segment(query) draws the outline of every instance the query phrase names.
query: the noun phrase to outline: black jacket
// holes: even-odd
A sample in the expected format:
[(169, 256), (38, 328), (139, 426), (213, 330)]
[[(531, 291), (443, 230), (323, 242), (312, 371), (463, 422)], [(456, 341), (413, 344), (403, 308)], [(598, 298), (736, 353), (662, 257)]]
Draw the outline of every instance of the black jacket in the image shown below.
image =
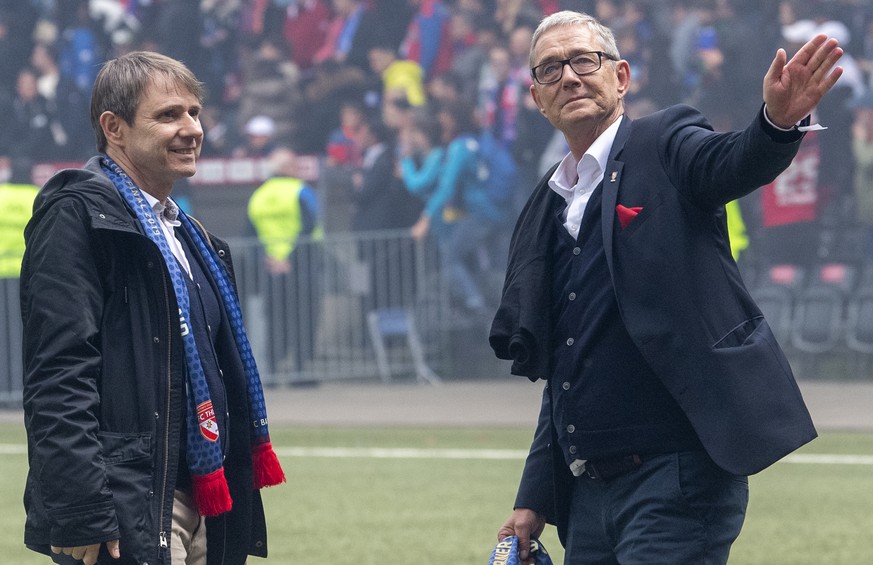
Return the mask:
[[(178, 326), (178, 308), (165, 263), (157, 246), (144, 235), (136, 218), (93, 157), (84, 169), (63, 170), (48, 181), (36, 199), (33, 218), (25, 230), (27, 245), (21, 276), (21, 308), (24, 327), (24, 405), (30, 466), (25, 493), (26, 510), (25, 543), (34, 550), (47, 553), (50, 546), (76, 546), (121, 539), (122, 563), (169, 563), (168, 541), (182, 430), (185, 423), (185, 361)], [(244, 370), (227, 323), (217, 350), (227, 401), (227, 424), (224, 430), (225, 470), (233, 500), (232, 511), (207, 521), (208, 563), (242, 565), (248, 553), (266, 556), (266, 532), (260, 496), (252, 487), (248, 408)], [(233, 279), (232, 261), (225, 242), (209, 237)], [(118, 564), (103, 551), (99, 563)]]
[(374, 231), (406, 228), (411, 226), (419, 216), (422, 206), (421, 201), (406, 190), (401, 181), (395, 174), (396, 161), (394, 144), (384, 143), (380, 154), (362, 169), (363, 178), (362, 185), (351, 193), (351, 197), (355, 205), (355, 210), (352, 222), (352, 231)]

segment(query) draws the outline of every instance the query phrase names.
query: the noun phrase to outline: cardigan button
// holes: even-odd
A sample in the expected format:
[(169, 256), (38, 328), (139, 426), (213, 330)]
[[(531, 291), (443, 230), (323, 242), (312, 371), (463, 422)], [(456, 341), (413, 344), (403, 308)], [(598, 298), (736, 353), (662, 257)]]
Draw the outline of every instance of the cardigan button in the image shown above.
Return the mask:
[(572, 433), (571, 434), (575, 432), (575, 426), (571, 424), (569, 425), (568, 425), (566, 429), (568, 433)]
[(575, 292), (571, 292), (568, 297), (570, 301), (572, 301), (576, 299), (576, 295), (577, 296)]
[(572, 346), (574, 343), (574, 339), (572, 338), (568, 338), (566, 342), (566, 343), (568, 346)]
[(562, 385), (563, 390), (567, 391), (568, 390), (569, 390), (571, 386), (569, 382), (564, 382)]
[(577, 255), (578, 256), (581, 252), (581, 248), (579, 247), (575, 247), (572, 252), (573, 252), (573, 255)]

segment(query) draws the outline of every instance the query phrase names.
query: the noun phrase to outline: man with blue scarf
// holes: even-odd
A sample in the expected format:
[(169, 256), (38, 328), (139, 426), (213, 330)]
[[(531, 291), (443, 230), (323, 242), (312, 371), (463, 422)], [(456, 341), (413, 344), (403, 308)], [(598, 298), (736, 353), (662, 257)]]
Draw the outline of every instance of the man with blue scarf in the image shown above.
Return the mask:
[(33, 218), (25, 230), (27, 246), (22, 268), (21, 307), (24, 326), (24, 404), (30, 465), (25, 494), (25, 545), (48, 555), (57, 563), (245, 564), (247, 555), (266, 556), (266, 531), (259, 489), (284, 482), (284, 475), (270, 443), (263, 390), (242, 322), (228, 246), (179, 209), (170, 196), (175, 181), (193, 175), (204, 137), (199, 119), (203, 96), (202, 85), (182, 63), (156, 53), (134, 52), (105, 63), (94, 84), (90, 112), (99, 152), (83, 169), (63, 170), (48, 181), (36, 199)]

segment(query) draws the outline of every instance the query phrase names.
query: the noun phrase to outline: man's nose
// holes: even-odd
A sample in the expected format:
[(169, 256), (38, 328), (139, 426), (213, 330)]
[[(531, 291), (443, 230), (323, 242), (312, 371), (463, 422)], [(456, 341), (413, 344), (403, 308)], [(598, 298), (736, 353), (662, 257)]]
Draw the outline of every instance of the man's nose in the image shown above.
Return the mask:
[(570, 62), (565, 62), (563, 66), (561, 80), (561, 84), (564, 85), (565, 84), (573, 86), (577, 85), (581, 83), (581, 78), (572, 68), (569, 63)]
[(192, 116), (186, 114), (186, 116), (182, 118), (183, 123), (181, 128), (183, 136), (190, 137), (202, 137), (203, 133), (203, 129), (199, 117)]

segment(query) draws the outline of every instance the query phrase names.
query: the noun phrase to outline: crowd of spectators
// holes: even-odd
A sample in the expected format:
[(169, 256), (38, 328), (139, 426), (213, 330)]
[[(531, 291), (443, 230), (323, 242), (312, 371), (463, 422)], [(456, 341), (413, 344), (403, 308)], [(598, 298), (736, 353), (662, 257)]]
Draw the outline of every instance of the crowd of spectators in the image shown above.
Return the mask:
[[(275, 121), (275, 135), (305, 152), (322, 152), (331, 125), (338, 125), (339, 107), (350, 98), (375, 108), (382, 93), (401, 89), (414, 107), (429, 100), (424, 89), (454, 88), (467, 100), (478, 100), (484, 124), (499, 130), (506, 143), (521, 141), (516, 124), (524, 100), (530, 32), (544, 14), (567, 7), (592, 12), (615, 30), (621, 55), (632, 63), (634, 85), (628, 101), (640, 112), (685, 100), (700, 106), (720, 125), (730, 127), (746, 120), (760, 100), (760, 72), (793, 24), (826, 22), (859, 63), (849, 76), (856, 96), (866, 87), (873, 62), (873, 8), (858, 0), (674, 0), (666, 3), (647, 0), (0, 0), (0, 100), (7, 112), (0, 155), (21, 152), (37, 160), (82, 155), (91, 148), (79, 142), (90, 135), (83, 120), (94, 75), (101, 61), (131, 49), (154, 49), (186, 62), (206, 84), (209, 94), (209, 154), (227, 155), (243, 143), (245, 122), (261, 113)], [(797, 25), (794, 33), (804, 35), (804, 25)]]
[[(240, 211), (251, 194), (279, 196), (279, 201), (249, 202), (253, 232), (265, 240), (272, 217), (290, 245), (279, 252), (266, 243), (272, 371), (300, 371), (315, 354), (323, 287), (319, 278), (319, 233), (401, 229), (438, 247), (456, 306), (475, 321), (488, 319), (499, 286), (512, 224), (538, 178), (567, 152), (566, 144), (531, 102), (528, 52), (533, 31), (543, 16), (563, 8), (590, 12), (614, 30), (621, 56), (631, 62), (632, 81), (625, 108), (632, 119), (679, 102), (700, 107), (717, 130), (742, 129), (761, 107), (762, 78), (778, 47), (792, 51), (820, 31), (838, 38), (846, 51), (843, 76), (813, 117), (829, 130), (807, 133), (793, 165), (775, 182), (727, 207), (732, 248), (751, 290), (771, 282), (791, 290), (755, 296), (783, 344), (795, 343), (798, 350), (832, 351), (842, 330), (851, 349), (873, 355), (873, 318), (873, 6), (869, 0), (0, 0), (0, 197), (5, 213), (0, 232), (0, 294), (14, 286), (23, 249), (22, 220), (34, 197), (34, 165), (81, 163), (96, 151), (89, 115), (90, 89), (101, 63), (126, 51), (152, 49), (185, 62), (206, 85), (203, 157), (221, 159), (256, 158), (278, 166), (259, 192), (253, 185), (239, 190)], [(396, 256), (378, 248), (362, 236), (356, 256), (374, 282)], [(404, 305), (375, 284), (361, 311)], [(816, 281), (832, 285), (832, 294), (809, 293), (805, 308), (803, 289), (814, 291)], [(390, 283), (417, 294), (419, 282), (393, 277)], [(317, 173), (300, 183), (290, 163)]]
[[(873, 224), (873, 203), (868, 190), (873, 164), (870, 85), (873, 77), (873, 6), (862, 0), (387, 0), (0, 0), (0, 160), (33, 162), (83, 160), (94, 151), (87, 109), (92, 81), (101, 62), (128, 50), (153, 49), (186, 62), (206, 85), (208, 99), (203, 113), (205, 157), (265, 157), (278, 148), (319, 157), (325, 170), (348, 170), (351, 195), (365, 186), (360, 175), (372, 175), (375, 146), (396, 164), (379, 184), (395, 196), (357, 198), (361, 206), (403, 206), (403, 210), (361, 215), (339, 228), (366, 229), (409, 227), (417, 237), (448, 237), (447, 227), (484, 200), (466, 193), (462, 169), (477, 169), (479, 135), (483, 131), (510, 153), (517, 169), (504, 209), (486, 213), (503, 240), (536, 179), (567, 150), (530, 100), (528, 51), (533, 30), (543, 15), (565, 8), (591, 12), (615, 31), (621, 56), (630, 61), (634, 82), (627, 98), (627, 112), (632, 118), (681, 101), (698, 106), (719, 130), (743, 127), (761, 105), (761, 79), (778, 46), (793, 47), (821, 30), (839, 38), (846, 51), (844, 76), (817, 118), (831, 130), (808, 141), (816, 165), (812, 182), (802, 172), (741, 206), (752, 238), (766, 227), (776, 228), (766, 253), (779, 255), (781, 242), (808, 238), (813, 247), (820, 244), (819, 223)], [(772, 221), (773, 202), (798, 208)], [(323, 195), (325, 215), (331, 215), (330, 200)], [(396, 197), (415, 192), (416, 199)]]

